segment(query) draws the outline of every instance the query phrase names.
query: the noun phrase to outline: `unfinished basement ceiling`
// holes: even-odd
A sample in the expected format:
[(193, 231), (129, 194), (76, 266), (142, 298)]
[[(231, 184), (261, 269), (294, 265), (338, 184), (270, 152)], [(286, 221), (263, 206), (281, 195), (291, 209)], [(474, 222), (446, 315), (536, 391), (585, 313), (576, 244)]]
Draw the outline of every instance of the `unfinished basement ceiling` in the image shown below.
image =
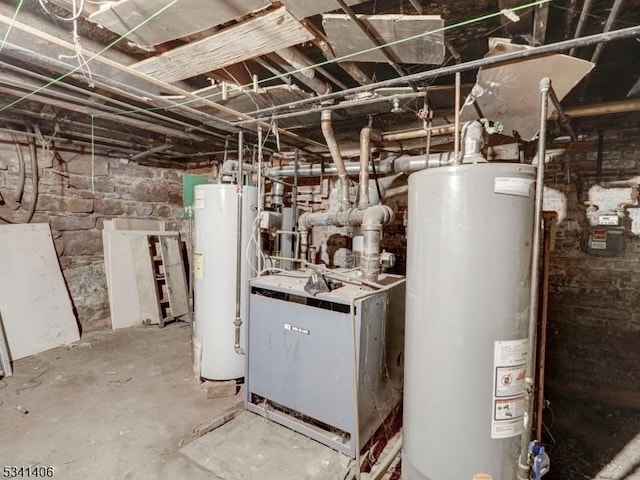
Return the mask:
[[(321, 108), (334, 108), (335, 127), (341, 141), (356, 140), (359, 128), (371, 122), (384, 131), (423, 127), (424, 107), (432, 111), (434, 126), (453, 121), (454, 75), (438, 72), (444, 67), (480, 59), (488, 53), (490, 37), (505, 37), (515, 44), (536, 46), (640, 25), (640, 0), (583, 2), (570, 0), (530, 3), (513, 0), (455, 1), (399, 0), (350, 1), (258, 0), (126, 0), (99, 2), (75, 0), (27, 0), (0, 3), (0, 38), (6, 39), (0, 50), (0, 102), (1, 128), (54, 140), (58, 148), (89, 149), (138, 161), (182, 162), (194, 159), (218, 161), (235, 148), (237, 128), (246, 129), (249, 144), (255, 143), (261, 128), (267, 152), (288, 152), (298, 146), (307, 159), (326, 152), (319, 126)], [(562, 100), (565, 108), (616, 101), (632, 102), (640, 97), (640, 42), (632, 37), (561, 52), (597, 64)], [(508, 104), (521, 96), (536, 96), (529, 84), (514, 79), (508, 82)], [(464, 96), (477, 80), (478, 68), (464, 68), (462, 74)], [(431, 70), (434, 74), (410, 81), (403, 78)], [(533, 63), (522, 63), (522, 71), (538, 72)], [(398, 145), (399, 149), (421, 148), (415, 143)], [(559, 62), (558, 73), (569, 66)], [(505, 114), (498, 110), (486, 116)]]

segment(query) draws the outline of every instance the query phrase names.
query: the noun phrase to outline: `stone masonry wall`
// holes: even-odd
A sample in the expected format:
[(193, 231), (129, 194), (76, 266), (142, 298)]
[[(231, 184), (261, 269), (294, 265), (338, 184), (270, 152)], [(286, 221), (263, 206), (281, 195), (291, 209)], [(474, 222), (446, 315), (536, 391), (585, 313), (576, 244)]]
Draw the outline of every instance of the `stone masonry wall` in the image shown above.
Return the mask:
[[(66, 152), (46, 151), (39, 147), (37, 152), (40, 181), (36, 212), (32, 221), (50, 224), (63, 273), (80, 323), (85, 331), (109, 325), (109, 308), (104, 265), (101, 229), (103, 220), (116, 217), (166, 220), (168, 229), (182, 230), (182, 201), (181, 170), (175, 169), (146, 167), (122, 159), (96, 156), (92, 164), (91, 155)], [(0, 191), (4, 204), (0, 204), (0, 216), (23, 222), (32, 199), (32, 191), (29, 149), (24, 138), (22, 149), (26, 165), (26, 184), (21, 209), (13, 210), (15, 193), (18, 183), (18, 162), (15, 147), (8, 137), (0, 136)]]

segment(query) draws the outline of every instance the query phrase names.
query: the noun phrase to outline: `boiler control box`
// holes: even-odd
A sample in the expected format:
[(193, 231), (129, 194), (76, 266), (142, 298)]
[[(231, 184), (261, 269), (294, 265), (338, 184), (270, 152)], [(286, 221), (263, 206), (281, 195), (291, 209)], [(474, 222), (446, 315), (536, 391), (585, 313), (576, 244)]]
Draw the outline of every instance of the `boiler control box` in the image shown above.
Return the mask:
[(587, 214), (589, 221), (589, 233), (586, 247), (588, 253), (598, 256), (617, 256), (625, 250), (625, 229), (622, 223), (623, 218), (618, 212), (592, 212)]

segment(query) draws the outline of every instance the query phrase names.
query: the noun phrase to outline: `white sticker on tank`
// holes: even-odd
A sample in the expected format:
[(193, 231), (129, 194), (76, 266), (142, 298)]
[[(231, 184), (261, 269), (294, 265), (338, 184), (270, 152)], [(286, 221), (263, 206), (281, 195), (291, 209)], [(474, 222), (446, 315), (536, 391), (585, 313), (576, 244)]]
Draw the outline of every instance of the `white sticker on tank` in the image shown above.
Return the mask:
[(201, 209), (205, 207), (205, 194), (204, 190), (195, 190), (195, 205), (194, 205), (196, 209)]
[(518, 340), (502, 341), (494, 342), (494, 353), (492, 418), (491, 438), (508, 438), (520, 435), (524, 432), (524, 427), (526, 379), (526, 368), (528, 344), (527, 338)]
[(494, 181), (494, 192), (500, 194), (515, 195), (519, 196), (530, 197), (532, 193), (532, 187), (534, 183), (533, 179), (522, 178), (518, 177), (496, 177)]
[(200, 252), (194, 252), (193, 256), (194, 270), (194, 278), (199, 280), (203, 279), (203, 254)]

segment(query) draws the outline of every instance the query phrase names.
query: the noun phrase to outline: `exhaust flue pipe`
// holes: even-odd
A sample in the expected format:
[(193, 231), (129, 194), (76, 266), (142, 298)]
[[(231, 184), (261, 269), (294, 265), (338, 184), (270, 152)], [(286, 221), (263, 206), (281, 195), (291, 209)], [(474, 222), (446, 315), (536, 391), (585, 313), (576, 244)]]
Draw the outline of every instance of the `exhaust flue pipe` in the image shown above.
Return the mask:
[(369, 206), (369, 161), (371, 153), (371, 140), (380, 141), (381, 139), (381, 135), (370, 127), (365, 127), (361, 130), (360, 137), (360, 165), (359, 188), (359, 195), (358, 208), (363, 209)]
[(348, 175), (335, 136), (332, 126), (332, 112), (329, 110), (323, 110), (321, 114), (321, 128), (333, 161), (337, 168), (341, 192), (340, 210), (344, 210), (350, 208), (350, 200)]

